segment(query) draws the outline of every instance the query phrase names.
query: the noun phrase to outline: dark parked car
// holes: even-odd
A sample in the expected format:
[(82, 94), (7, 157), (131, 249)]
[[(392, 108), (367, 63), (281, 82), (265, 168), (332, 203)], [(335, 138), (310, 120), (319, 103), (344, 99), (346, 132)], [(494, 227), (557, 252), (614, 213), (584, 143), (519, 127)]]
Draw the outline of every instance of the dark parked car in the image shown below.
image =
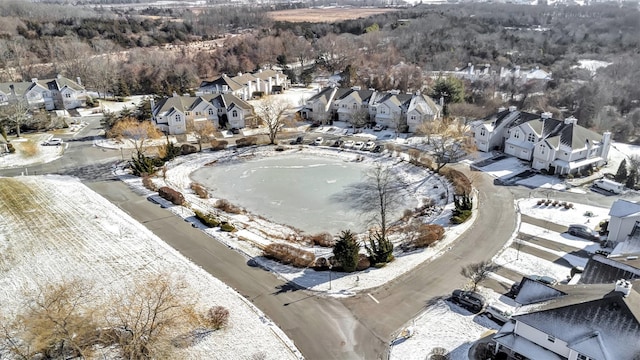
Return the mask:
[(239, 134), (240, 132), (240, 130), (236, 128), (232, 128), (229, 130), (233, 133), (231, 134)]
[(578, 224), (574, 225), (570, 225), (567, 233), (574, 236), (594, 241), (599, 241), (600, 239), (599, 235), (593, 230), (585, 225)]
[(480, 312), (484, 307), (486, 302), (484, 297), (476, 292), (460, 290), (459, 289), (453, 291), (451, 299), (454, 303), (458, 304), (467, 309), (475, 313)]
[(291, 141), (290, 144), (293, 145), (298, 144), (302, 144), (302, 143), (304, 139), (302, 136), (298, 136), (296, 139)]
[(378, 153), (382, 152), (383, 148), (383, 146), (381, 145), (376, 145), (371, 151), (374, 153)]
[(337, 139), (339, 140), (335, 140), (335, 142), (330, 146), (333, 147), (341, 147), (344, 142), (343, 140)]

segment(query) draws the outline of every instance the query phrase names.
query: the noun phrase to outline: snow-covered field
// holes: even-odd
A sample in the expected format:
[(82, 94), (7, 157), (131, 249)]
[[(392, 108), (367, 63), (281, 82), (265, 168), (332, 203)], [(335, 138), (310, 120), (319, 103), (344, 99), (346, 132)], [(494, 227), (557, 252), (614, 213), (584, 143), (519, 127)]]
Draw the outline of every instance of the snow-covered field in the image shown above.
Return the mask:
[(0, 154), (0, 169), (5, 168), (26, 167), (35, 164), (50, 162), (61, 157), (67, 144), (60, 146), (41, 146), (43, 142), (53, 137), (51, 134), (24, 134), (19, 138), (11, 138), (11, 143), (17, 152), (9, 154)]
[(189, 301), (194, 301), (201, 310), (218, 304), (230, 310), (229, 326), (212, 334), (193, 346), (179, 350), (179, 358), (202, 359), (210, 358), (223, 359), (237, 358), (294, 359), (301, 357), (291, 340), (260, 311), (232, 289), (189, 261), (124, 212), (73, 178), (53, 176), (0, 178), (0, 212), (2, 216), (0, 222), (0, 310), (10, 312), (24, 308), (24, 292), (34, 292), (42, 285), (78, 278), (96, 283), (96, 293), (108, 295), (121, 290), (126, 283), (134, 279), (162, 272), (182, 275), (188, 285)]
[[(349, 295), (361, 290), (379, 286), (409, 271), (421, 263), (440, 254), (465, 230), (472, 224), (474, 218), (462, 225), (450, 226), (449, 219), (453, 204), (449, 203), (437, 205), (438, 211), (424, 221), (440, 224), (446, 228), (445, 238), (434, 246), (404, 254), (396, 247), (396, 260), (381, 269), (372, 268), (356, 274), (332, 272), (331, 289), (329, 289), (329, 273), (310, 269), (300, 269), (282, 265), (262, 257), (261, 247), (273, 241), (281, 241), (297, 233), (287, 226), (271, 223), (267, 220), (247, 214), (235, 215), (226, 214), (232, 222), (240, 228), (238, 232), (228, 233), (202, 227), (202, 230), (231, 247), (249, 256), (254, 257), (257, 262), (286, 279), (311, 290), (338, 296)], [(409, 164), (390, 153), (374, 156), (359, 151), (341, 151), (333, 148), (317, 147), (291, 147), (289, 151), (296, 151), (309, 155), (337, 157), (347, 162), (356, 161), (367, 163), (380, 162), (391, 165), (407, 182), (414, 184), (413, 193), (419, 203), (428, 198), (437, 200), (452, 194), (439, 176)], [(184, 193), (187, 201), (197, 208), (214, 211), (213, 205), (220, 194), (211, 193), (212, 198), (206, 200), (200, 199), (190, 190), (191, 181), (189, 174), (208, 163), (226, 160), (241, 161), (242, 157), (253, 158), (263, 156), (276, 156), (280, 153), (275, 151), (273, 147), (260, 147), (243, 153), (217, 152), (193, 155), (176, 159), (168, 165), (167, 173), (154, 179), (158, 186), (167, 185)], [(317, 257), (329, 255), (333, 249), (295, 244), (298, 246), (314, 252)], [(141, 193), (152, 194), (142, 187), (140, 179), (124, 176), (122, 178)], [(187, 218), (193, 216), (193, 212), (187, 209), (166, 204), (175, 215)], [(391, 240), (402, 241), (401, 234), (397, 234)]]

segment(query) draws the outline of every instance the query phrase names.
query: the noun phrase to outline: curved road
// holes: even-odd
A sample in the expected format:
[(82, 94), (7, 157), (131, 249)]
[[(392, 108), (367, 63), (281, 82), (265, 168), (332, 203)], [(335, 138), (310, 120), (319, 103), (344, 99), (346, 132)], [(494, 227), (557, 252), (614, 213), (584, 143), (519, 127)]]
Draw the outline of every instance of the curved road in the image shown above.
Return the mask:
[[(98, 119), (91, 119), (87, 127), (73, 138), (62, 138), (69, 144), (62, 158), (50, 163), (29, 167), (29, 174), (53, 173), (77, 176), (84, 180), (85, 184), (121, 208), (197, 264), (238, 291), (264, 312), (291, 338), (307, 359), (386, 359), (388, 355), (388, 344), (396, 331), (436, 300), (449, 295), (452, 290), (463, 285), (467, 281), (460, 274), (461, 268), (469, 264), (491, 258), (513, 234), (516, 222), (513, 192), (519, 197), (527, 197), (531, 190), (515, 187), (494, 186), (492, 177), (473, 172), (474, 185), (479, 191), (478, 215), (474, 225), (454, 242), (441, 256), (382, 286), (346, 299), (335, 299), (304, 291), (266, 271), (254, 266), (246, 258), (138, 195), (112, 176), (111, 167), (118, 161), (131, 155), (115, 150), (106, 150), (93, 146), (93, 139), (102, 133)], [(1, 176), (18, 176), (25, 168), (1, 170)], [(586, 197), (582, 194), (561, 193), (575, 201)]]

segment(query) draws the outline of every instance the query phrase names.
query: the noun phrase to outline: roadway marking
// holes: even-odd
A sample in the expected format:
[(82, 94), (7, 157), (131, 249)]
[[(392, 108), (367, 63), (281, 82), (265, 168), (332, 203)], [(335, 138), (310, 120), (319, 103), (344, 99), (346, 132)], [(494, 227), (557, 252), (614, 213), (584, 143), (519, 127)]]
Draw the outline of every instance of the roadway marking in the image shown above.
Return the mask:
[(369, 293), (366, 294), (372, 299), (372, 300), (378, 304), (379, 304), (379, 301)]

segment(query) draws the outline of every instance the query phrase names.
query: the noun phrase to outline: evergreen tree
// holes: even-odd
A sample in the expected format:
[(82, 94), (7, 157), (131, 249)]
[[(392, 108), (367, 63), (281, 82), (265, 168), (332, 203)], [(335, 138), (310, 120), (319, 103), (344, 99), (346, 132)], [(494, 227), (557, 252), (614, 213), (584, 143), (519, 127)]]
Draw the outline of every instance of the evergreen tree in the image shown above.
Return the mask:
[(382, 264), (390, 262), (394, 259), (393, 255), (393, 251), (394, 245), (380, 232), (376, 231), (373, 235), (369, 237), (369, 246), (365, 246), (368, 253), (370, 259), (373, 264)]
[(617, 172), (614, 178), (614, 180), (618, 182), (623, 183), (627, 181), (628, 174), (627, 167), (626, 159), (623, 159), (620, 164), (618, 168)]
[(631, 169), (627, 178), (626, 179), (625, 186), (630, 189), (635, 189), (637, 177), (638, 177), (638, 173), (636, 169)]
[(359, 260), (359, 254), (360, 246), (355, 239), (353, 234), (350, 230), (342, 231), (342, 232), (338, 240), (334, 246), (333, 253), (337, 261), (341, 264), (343, 271), (347, 272), (351, 272), (355, 271)]

